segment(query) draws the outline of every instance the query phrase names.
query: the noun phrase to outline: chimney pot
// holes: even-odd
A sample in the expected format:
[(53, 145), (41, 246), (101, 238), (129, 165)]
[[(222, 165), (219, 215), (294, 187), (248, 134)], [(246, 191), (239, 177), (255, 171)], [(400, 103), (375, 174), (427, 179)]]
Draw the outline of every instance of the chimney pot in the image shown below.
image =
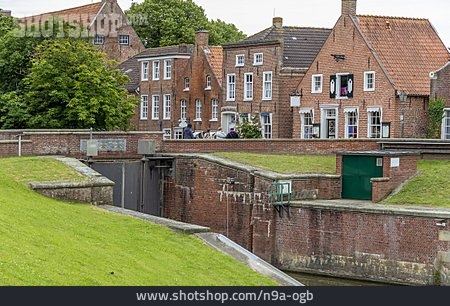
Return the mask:
[(274, 17), (273, 20), (273, 26), (277, 28), (282, 28), (283, 26), (283, 18), (279, 17)]
[(357, 0), (342, 0), (342, 15), (347, 15), (356, 16), (357, 2)]

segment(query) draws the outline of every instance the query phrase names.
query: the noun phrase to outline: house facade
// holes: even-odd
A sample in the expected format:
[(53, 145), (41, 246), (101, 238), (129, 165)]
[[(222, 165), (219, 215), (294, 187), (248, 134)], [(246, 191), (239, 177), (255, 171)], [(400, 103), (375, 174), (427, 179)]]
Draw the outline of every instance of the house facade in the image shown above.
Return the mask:
[(42, 33), (48, 30), (49, 22), (54, 18), (60, 18), (67, 22), (73, 26), (78, 26), (83, 29), (82, 34), (92, 38), (92, 43), (101, 51), (107, 54), (109, 58), (117, 61), (120, 63), (136, 55), (145, 49), (143, 44), (119, 5), (116, 0), (102, 0), (102, 1), (78, 7), (26, 17), (20, 20), (20, 25), (28, 31), (39, 31)]
[(290, 27), (284, 27), (282, 18), (274, 18), (272, 26), (240, 42), (223, 45), (223, 105), (221, 109), (221, 124), (224, 131), (228, 130), (243, 121), (254, 117), (258, 117), (261, 127), (263, 137), (267, 139), (276, 138), (292, 138), (292, 110), (290, 106), (290, 94), (294, 91), (328, 36), (331, 30), (325, 29)]
[(338, 138), (425, 138), (427, 130), (427, 112), (430, 93), (429, 73), (443, 66), (448, 60), (448, 51), (428, 20), (407, 18), (356, 15), (356, 0), (342, 0), (342, 13), (331, 33), (297, 89), (300, 96), (300, 104), (295, 107), (293, 124), (294, 138), (308, 139), (313, 138), (331, 139)]
[(445, 103), (444, 114), (442, 122), (441, 133), (441, 138), (444, 140), (450, 140), (450, 61), (442, 67), (436, 71), (430, 73), (431, 85), (431, 97), (435, 99), (438, 98), (443, 98)]

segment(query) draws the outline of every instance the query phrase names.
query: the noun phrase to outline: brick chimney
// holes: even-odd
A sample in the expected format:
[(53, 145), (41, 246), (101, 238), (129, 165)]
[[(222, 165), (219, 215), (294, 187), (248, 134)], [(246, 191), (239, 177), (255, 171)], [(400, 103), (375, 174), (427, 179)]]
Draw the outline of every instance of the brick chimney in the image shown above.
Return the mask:
[(198, 47), (204, 47), (208, 46), (209, 42), (209, 32), (205, 30), (200, 30), (195, 33), (195, 46), (196, 50)]
[(357, 0), (342, 0), (342, 15), (349, 15), (356, 16)]
[(12, 16), (11, 11), (7, 10), (0, 10), (0, 15), (7, 16), (5, 17), (10, 17)]
[(273, 26), (276, 28), (282, 28), (283, 26), (283, 18), (279, 17), (274, 17), (273, 20)]

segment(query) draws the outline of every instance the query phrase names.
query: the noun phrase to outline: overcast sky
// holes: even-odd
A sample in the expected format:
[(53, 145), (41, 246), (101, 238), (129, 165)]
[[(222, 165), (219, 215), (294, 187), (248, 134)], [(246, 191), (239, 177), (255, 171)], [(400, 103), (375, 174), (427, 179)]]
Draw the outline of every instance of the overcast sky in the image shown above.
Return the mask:
[[(247, 34), (253, 34), (271, 25), (271, 21), (275, 11), (276, 15), (284, 18), (284, 24), (294, 26), (333, 27), (340, 14), (341, 0), (226, 0), (222, 1), (212, 0), (193, 0), (204, 8), (209, 18), (218, 19), (233, 23)], [(450, 48), (450, 0), (358, 0), (358, 14), (429, 18), (446, 45)], [(0, 8), (12, 10), (14, 16), (20, 17), (77, 6), (100, 1), (94, 0), (0, 0)], [(124, 10), (128, 9), (131, 4), (132, 0), (117, 0)], [(139, 3), (144, 0), (134, 0)]]

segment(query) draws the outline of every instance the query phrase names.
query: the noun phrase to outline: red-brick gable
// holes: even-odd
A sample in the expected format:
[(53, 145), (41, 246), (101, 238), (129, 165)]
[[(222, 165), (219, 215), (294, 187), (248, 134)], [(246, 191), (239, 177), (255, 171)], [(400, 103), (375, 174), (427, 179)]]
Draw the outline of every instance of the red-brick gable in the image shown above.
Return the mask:
[(430, 96), (429, 73), (437, 69), (447, 63), (449, 56), (447, 49), (431, 24), (427, 19), (418, 19), (380, 16), (357, 16), (353, 21), (364, 37), (375, 56), (377, 57), (386, 71), (394, 86), (400, 92), (405, 92), (409, 95), (426, 96)]

